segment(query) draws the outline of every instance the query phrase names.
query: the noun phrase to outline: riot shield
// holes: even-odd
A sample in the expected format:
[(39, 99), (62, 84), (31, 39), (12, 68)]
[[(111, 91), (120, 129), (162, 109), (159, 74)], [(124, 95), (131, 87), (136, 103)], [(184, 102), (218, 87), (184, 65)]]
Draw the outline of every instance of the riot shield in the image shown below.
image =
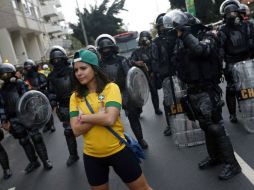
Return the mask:
[(128, 72), (127, 74), (126, 83), (128, 93), (131, 99), (137, 106), (142, 107), (147, 102), (149, 95), (149, 85), (146, 77), (143, 71), (140, 69), (136, 67), (132, 67)]
[(17, 110), (17, 116), (19, 120), (22, 124), (28, 128), (35, 128), (33, 127), (39, 128), (43, 127), (49, 120), (51, 116), (52, 112), (52, 109), (48, 99), (44, 94), (40, 92), (35, 90), (31, 90), (23, 94), (19, 100), (16, 110)]
[(178, 147), (182, 147), (199, 145), (204, 143), (204, 134), (202, 130), (200, 128), (197, 122), (196, 122), (189, 120), (185, 112), (181, 103), (181, 98), (186, 95), (186, 87), (177, 77), (173, 76), (172, 78), (168, 77), (164, 80), (162, 85), (164, 96), (164, 103), (168, 108), (167, 118), (168, 117), (169, 117), (170, 125), (172, 130), (172, 134), (174, 142)]
[(235, 87), (237, 92), (237, 97), (240, 108), (241, 113), (240, 114), (243, 119), (242, 123), (245, 129), (250, 133), (254, 133), (254, 124), (253, 126), (254, 120), (254, 60), (247, 60), (245, 61), (239, 62), (234, 65), (233, 70), (233, 75), (235, 83)]

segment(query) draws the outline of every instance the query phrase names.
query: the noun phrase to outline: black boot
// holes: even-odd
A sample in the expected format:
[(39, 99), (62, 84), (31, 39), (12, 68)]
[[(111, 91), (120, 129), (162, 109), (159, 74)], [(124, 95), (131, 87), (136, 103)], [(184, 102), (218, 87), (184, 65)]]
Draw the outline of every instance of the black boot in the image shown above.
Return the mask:
[(72, 130), (70, 129), (65, 129), (65, 131), (64, 131), (67, 144), (67, 145), (70, 155), (66, 163), (68, 165), (66, 166), (71, 166), (73, 164), (77, 161), (79, 160), (79, 158), (77, 150), (77, 146), (76, 137), (74, 135)]
[(52, 133), (56, 131), (55, 126), (53, 124), (50, 129), (50, 130)]
[(36, 161), (32, 162), (31, 162), (26, 166), (25, 171), (27, 174), (33, 171), (37, 168), (40, 167), (41, 164), (40, 163), (37, 159)]
[(224, 180), (230, 179), (231, 178), (241, 172), (241, 168), (236, 159), (234, 155), (234, 153), (232, 145), (228, 136), (223, 136), (218, 138), (218, 143), (219, 149), (221, 152), (221, 154), (223, 157), (225, 164), (223, 168), (223, 169), (219, 175), (219, 179)]
[(142, 149), (147, 149), (148, 148), (148, 144), (147, 143), (144, 139), (140, 139), (139, 141), (138, 139), (138, 142), (140, 145)]
[(239, 164), (238, 163), (233, 165), (232, 164), (228, 164), (224, 165), (223, 169), (219, 175), (219, 179), (222, 180), (227, 180), (240, 173), (241, 172), (241, 168)]
[(31, 142), (28, 137), (24, 137), (24, 138), (19, 139), (20, 144), (21, 144), (25, 151), (27, 157), (30, 162), (26, 167), (25, 170), (26, 174), (27, 173), (33, 172), (32, 171), (40, 166), (40, 163), (38, 162), (34, 147), (33, 146)]
[(10, 178), (12, 175), (12, 171), (10, 169), (6, 169), (2, 172), (4, 173), (3, 178), (6, 179)]
[(42, 132), (45, 133), (50, 130), (49, 126), (47, 124), (43, 127)]
[(219, 153), (217, 145), (215, 140), (214, 137), (211, 136), (205, 132), (205, 136), (207, 151), (209, 156), (200, 162), (199, 163), (198, 165), (199, 169), (205, 169), (219, 165), (223, 163), (221, 159), (220, 153)]
[(200, 161), (198, 165), (199, 169), (205, 169), (216, 166), (221, 164), (223, 163), (219, 160), (210, 158), (211, 157), (208, 157), (204, 159), (205, 160)]
[(79, 156), (75, 155), (70, 155), (66, 163), (68, 165), (66, 166), (71, 166), (73, 164), (77, 161), (79, 160)]
[(47, 160), (43, 162), (43, 165), (45, 170), (49, 170), (53, 168), (53, 167), (52, 163), (48, 160)]
[(52, 165), (48, 158), (47, 150), (44, 142), (42, 137), (40, 133), (37, 133), (33, 135), (32, 138), (35, 148), (36, 151), (44, 166), (44, 169), (49, 170), (52, 168)]
[(0, 144), (0, 165), (2, 166), (4, 173), (4, 179), (8, 179), (11, 175), (11, 171), (9, 165), (9, 161), (7, 153), (1, 143)]
[(155, 114), (158, 115), (162, 115), (163, 114), (161, 110), (159, 109), (161, 108), (157, 108), (156, 110), (155, 108)]
[(230, 121), (230, 122), (235, 123), (239, 122), (238, 121), (236, 114), (234, 114), (230, 115), (230, 119), (229, 117)]
[(163, 134), (164, 132), (164, 136), (168, 136), (172, 135), (171, 127), (169, 126), (168, 126), (164, 129)]

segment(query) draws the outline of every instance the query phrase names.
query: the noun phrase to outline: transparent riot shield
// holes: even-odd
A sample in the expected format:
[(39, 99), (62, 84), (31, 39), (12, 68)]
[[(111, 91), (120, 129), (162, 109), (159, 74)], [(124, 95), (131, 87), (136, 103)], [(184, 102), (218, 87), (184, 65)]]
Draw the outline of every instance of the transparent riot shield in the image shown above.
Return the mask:
[[(174, 76), (171, 80), (169, 76), (166, 80), (165, 78), (162, 85), (164, 96), (165, 105), (168, 106), (169, 110), (167, 117), (169, 117), (170, 125), (172, 132), (173, 139), (175, 144), (179, 147), (193, 146), (203, 144), (205, 141), (204, 134), (202, 130), (200, 128), (198, 123), (193, 121), (189, 120), (184, 111), (181, 104), (180, 99), (187, 93), (186, 90), (185, 86), (178, 78)], [(171, 84), (173, 84), (173, 88), (172, 89)], [(175, 93), (175, 98), (173, 94), (173, 93)]]
[(149, 85), (146, 77), (143, 71), (140, 69), (136, 67), (133, 67), (128, 71), (126, 79), (126, 83), (128, 94), (129, 94), (132, 101), (136, 103), (139, 107), (142, 107), (147, 101), (149, 97)]
[(235, 83), (235, 87), (237, 92), (237, 95), (238, 103), (240, 107), (240, 114), (242, 118), (242, 123), (245, 129), (250, 133), (254, 133), (254, 60), (247, 60), (245, 61), (239, 62), (234, 65), (233, 70), (233, 75)]
[(17, 116), (19, 120), (22, 124), (28, 128), (40, 128), (44, 126), (49, 120), (51, 116), (52, 112), (52, 109), (48, 99), (44, 94), (40, 92), (35, 90), (31, 90), (23, 94), (18, 102), (16, 110), (17, 110)]

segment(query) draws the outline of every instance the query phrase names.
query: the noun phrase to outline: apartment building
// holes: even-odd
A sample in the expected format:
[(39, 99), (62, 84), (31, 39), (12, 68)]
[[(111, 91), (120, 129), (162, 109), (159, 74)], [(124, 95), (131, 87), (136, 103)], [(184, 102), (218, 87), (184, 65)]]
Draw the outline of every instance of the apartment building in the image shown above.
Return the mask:
[(66, 48), (70, 47), (70, 41), (65, 39), (66, 34), (68, 29), (60, 24), (61, 21), (64, 21), (64, 16), (59, 10), (61, 6), (60, 0), (0, 0), (0, 54), (3, 61), (6, 60), (15, 65), (22, 65), (24, 61), (28, 58), (34, 59), (38, 63), (47, 60), (47, 51), (51, 45), (60, 45)]

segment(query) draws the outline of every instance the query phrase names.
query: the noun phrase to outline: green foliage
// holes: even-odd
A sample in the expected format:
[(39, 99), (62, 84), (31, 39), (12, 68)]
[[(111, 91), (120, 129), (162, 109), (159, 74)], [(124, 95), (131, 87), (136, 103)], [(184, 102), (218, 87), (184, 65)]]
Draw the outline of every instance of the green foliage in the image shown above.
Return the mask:
[[(214, 0), (215, 3), (213, 3), (213, 0), (194, 0), (195, 4), (196, 12), (196, 17), (200, 19), (204, 24), (209, 24), (207, 23), (215, 22), (221, 19), (221, 17), (219, 13), (219, 9), (221, 4), (224, 0)], [(186, 10), (185, 5), (185, 0), (169, 0), (172, 8), (179, 8), (183, 10), (184, 11)]]
[(181, 9), (181, 10), (185, 9), (185, 0), (169, 0), (171, 4), (171, 8), (173, 9), (178, 8), (176, 9)]
[[(114, 0), (111, 6), (108, 6), (109, 0), (103, 0), (103, 2), (98, 6), (97, 4), (93, 6), (90, 6), (90, 11), (86, 8), (83, 9), (82, 17), (86, 31), (88, 39), (89, 44), (93, 44), (97, 36), (101, 34), (106, 33), (111, 35), (115, 35), (125, 30), (122, 28), (123, 24), (122, 19), (115, 16), (116, 15), (122, 11), (126, 9), (122, 8), (124, 7), (125, 0)], [(73, 30), (73, 36), (79, 40), (83, 44), (85, 44), (85, 39), (84, 41), (80, 19), (77, 25), (70, 23), (70, 26)], [(78, 15), (78, 11), (76, 14)]]
[(70, 35), (68, 36), (72, 43), (71, 48), (71, 50), (74, 50), (81, 49), (83, 46), (79, 40), (72, 35)]

